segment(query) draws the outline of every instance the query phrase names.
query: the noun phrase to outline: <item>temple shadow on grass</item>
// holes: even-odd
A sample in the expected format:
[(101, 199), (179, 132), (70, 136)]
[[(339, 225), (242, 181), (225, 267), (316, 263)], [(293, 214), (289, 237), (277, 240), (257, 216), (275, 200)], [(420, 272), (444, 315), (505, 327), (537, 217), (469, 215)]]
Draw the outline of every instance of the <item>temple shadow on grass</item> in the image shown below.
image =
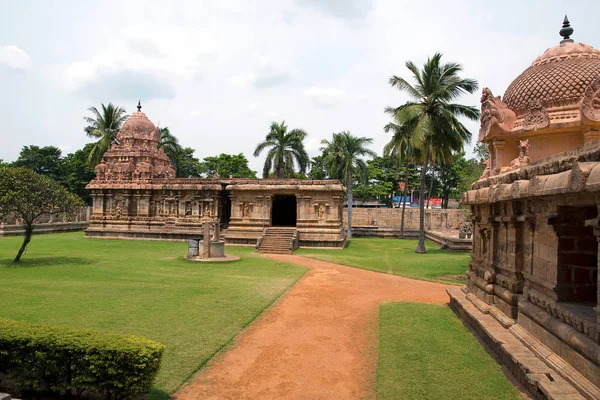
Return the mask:
[(43, 267), (54, 266), (89, 265), (97, 262), (91, 258), (75, 257), (66, 257), (62, 256), (50, 257), (28, 257), (24, 256), (18, 263), (13, 263), (13, 258), (7, 259), (0, 259), (0, 267), (15, 268), (26, 268)]

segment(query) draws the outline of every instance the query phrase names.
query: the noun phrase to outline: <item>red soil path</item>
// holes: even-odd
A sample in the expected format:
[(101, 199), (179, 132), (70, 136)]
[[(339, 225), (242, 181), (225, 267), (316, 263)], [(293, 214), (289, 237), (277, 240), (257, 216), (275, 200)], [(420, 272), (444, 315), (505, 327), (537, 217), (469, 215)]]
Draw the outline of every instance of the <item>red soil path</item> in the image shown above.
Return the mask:
[(447, 285), (427, 282), (353, 268), (293, 255), (267, 255), (271, 258), (309, 267), (310, 271), (278, 301), (237, 337), (234, 346), (223, 354), (216, 357), (173, 397), (177, 399), (362, 399), (375, 398), (378, 345), (378, 308), (382, 301), (411, 301), (443, 304), (448, 302)]

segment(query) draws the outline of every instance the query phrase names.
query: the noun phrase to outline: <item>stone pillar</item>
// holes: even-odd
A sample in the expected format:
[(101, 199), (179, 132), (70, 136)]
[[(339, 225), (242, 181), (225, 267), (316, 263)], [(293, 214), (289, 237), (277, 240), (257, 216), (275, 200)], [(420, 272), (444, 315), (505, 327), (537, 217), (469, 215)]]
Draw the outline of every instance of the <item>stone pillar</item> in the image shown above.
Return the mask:
[(92, 194), (93, 202), (93, 209), (92, 214), (95, 216), (102, 216), (104, 213), (105, 208), (104, 203), (105, 198), (104, 194), (100, 193), (94, 193)]
[(122, 215), (125, 216), (129, 216), (130, 214), (131, 200), (131, 196), (133, 196), (129, 193), (125, 193), (123, 197), (124, 197), (124, 205), (122, 211)]
[[(600, 257), (600, 216), (596, 218), (591, 220), (587, 220), (585, 224), (594, 228), (594, 234), (598, 242), (598, 254)], [(598, 281), (597, 292), (597, 301), (596, 305), (594, 309), (596, 314), (596, 322), (600, 325), (600, 273), (598, 273), (597, 276)], [(600, 272), (600, 258), (599, 256), (598, 258), (598, 267)], [(599, 211), (600, 213), (600, 206), (598, 206)]]
[(590, 128), (586, 131), (584, 131), (583, 136), (584, 140), (584, 144), (592, 142), (598, 140), (600, 140), (600, 130), (595, 130), (591, 128)]
[(140, 215), (141, 213), (141, 206), (142, 206), (141, 202), (141, 198), (142, 198), (141, 194), (134, 194), (133, 197), (135, 200), (135, 210), (133, 213), (133, 215)]
[(138, 201), (138, 215), (145, 216), (147, 216), (151, 214), (150, 205), (150, 195), (148, 194), (143, 194)]
[(506, 160), (504, 154), (504, 150), (506, 142), (503, 140), (493, 140), (493, 146), (495, 165), (491, 168), (501, 168), (509, 164), (510, 160)]

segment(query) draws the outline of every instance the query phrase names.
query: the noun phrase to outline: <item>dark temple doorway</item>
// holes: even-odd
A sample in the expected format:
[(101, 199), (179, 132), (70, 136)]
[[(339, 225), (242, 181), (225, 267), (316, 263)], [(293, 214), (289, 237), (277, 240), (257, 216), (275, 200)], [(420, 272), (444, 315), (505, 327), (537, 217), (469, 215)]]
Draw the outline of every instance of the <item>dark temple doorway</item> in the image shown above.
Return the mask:
[(272, 198), (271, 223), (272, 226), (279, 226), (296, 227), (296, 195), (274, 195)]

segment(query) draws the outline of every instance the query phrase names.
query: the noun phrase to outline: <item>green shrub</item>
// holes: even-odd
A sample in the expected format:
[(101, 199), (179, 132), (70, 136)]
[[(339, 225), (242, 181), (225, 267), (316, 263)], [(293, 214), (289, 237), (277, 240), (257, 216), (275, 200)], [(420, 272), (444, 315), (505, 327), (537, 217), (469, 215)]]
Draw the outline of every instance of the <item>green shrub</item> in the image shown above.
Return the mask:
[(76, 330), (63, 327), (38, 325), (0, 318), (0, 373), (12, 377), (22, 390), (45, 391), (64, 393), (87, 390), (109, 396), (128, 397), (149, 391), (160, 366), (164, 345), (141, 337), (130, 335), (105, 334), (88, 330)]

